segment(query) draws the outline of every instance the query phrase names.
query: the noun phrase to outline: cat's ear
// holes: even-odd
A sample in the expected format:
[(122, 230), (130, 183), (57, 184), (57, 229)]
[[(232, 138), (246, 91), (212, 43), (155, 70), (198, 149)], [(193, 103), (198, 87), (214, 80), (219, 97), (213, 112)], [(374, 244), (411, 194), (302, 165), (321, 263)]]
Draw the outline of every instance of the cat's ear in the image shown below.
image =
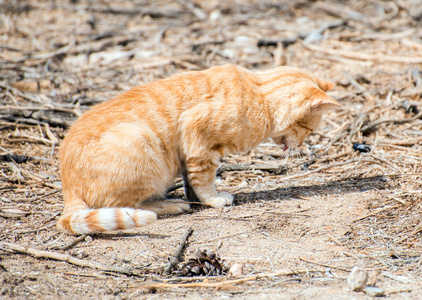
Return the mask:
[(326, 92), (330, 90), (336, 85), (332, 83), (316, 77), (314, 77), (314, 78), (318, 85), (320, 89), (321, 89)]
[(316, 109), (316, 108), (321, 109), (330, 109), (341, 106), (337, 101), (325, 94), (325, 93), (322, 92), (317, 94), (319, 95), (315, 97), (312, 101), (311, 108)]

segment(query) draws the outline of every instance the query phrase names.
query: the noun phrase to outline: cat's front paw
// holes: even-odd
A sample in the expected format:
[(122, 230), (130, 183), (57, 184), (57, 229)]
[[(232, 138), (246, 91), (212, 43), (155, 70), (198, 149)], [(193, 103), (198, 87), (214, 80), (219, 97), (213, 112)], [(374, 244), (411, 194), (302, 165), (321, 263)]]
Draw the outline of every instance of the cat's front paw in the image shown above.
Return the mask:
[(222, 207), (227, 205), (231, 205), (233, 202), (233, 196), (227, 193), (223, 192), (219, 193), (218, 192), (217, 196), (209, 198), (205, 203), (206, 204), (211, 206), (215, 208)]

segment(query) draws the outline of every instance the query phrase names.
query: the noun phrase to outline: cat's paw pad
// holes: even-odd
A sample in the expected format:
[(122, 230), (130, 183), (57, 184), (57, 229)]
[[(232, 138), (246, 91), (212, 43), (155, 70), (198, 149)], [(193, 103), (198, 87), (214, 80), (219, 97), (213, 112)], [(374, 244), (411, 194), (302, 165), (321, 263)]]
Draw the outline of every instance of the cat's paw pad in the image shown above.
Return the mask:
[(233, 196), (227, 193), (223, 192), (220, 192), (216, 197), (212, 197), (207, 200), (206, 203), (207, 204), (215, 208), (222, 207), (227, 205), (231, 205), (233, 202)]

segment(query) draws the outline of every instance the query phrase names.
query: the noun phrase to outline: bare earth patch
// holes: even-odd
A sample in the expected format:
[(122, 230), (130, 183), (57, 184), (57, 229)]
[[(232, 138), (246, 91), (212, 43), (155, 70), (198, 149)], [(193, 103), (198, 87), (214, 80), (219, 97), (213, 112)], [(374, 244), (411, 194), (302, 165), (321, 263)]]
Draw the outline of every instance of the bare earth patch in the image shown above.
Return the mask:
[[(48, 298), (201, 299), (206, 298), (265, 299), (367, 299), (368, 293), (350, 291), (346, 279), (354, 265), (365, 268), (368, 273), (368, 285), (382, 288), (389, 299), (418, 299), (422, 297), (422, 36), (422, 10), (418, 0), (382, 1), (123, 1), (50, 1), (0, 1), (0, 299)], [(310, 136), (301, 148), (285, 152), (269, 140), (247, 155), (234, 155), (224, 158), (218, 174), (217, 188), (235, 194), (235, 205), (218, 209), (195, 205), (189, 214), (161, 218), (154, 224), (131, 231), (109, 233), (79, 238), (60, 233), (54, 226), (63, 207), (57, 152), (60, 143), (73, 121), (84, 111), (133, 87), (181, 72), (202, 69), (230, 62), (254, 70), (284, 65), (300, 67), (337, 84), (330, 94), (344, 106), (327, 116), (317, 133)], [(192, 258), (197, 250), (215, 251), (228, 267), (238, 264), (244, 269), (241, 274), (203, 277), (184, 277), (163, 272), (188, 227), (193, 229), (185, 251), (185, 260)], [(179, 179), (168, 196), (184, 197)], [(355, 151), (352, 144), (361, 149), (369, 146), (368, 152)]]

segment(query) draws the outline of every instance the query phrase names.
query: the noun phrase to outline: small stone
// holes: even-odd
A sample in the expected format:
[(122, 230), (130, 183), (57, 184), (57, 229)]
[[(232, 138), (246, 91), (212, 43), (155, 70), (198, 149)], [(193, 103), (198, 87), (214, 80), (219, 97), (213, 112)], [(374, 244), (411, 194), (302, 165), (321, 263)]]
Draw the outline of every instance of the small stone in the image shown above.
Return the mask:
[(209, 17), (210, 21), (215, 25), (216, 24), (222, 19), (222, 15), (220, 11), (218, 10), (216, 10), (212, 12), (211, 13)]
[(20, 81), (13, 84), (13, 87), (20, 90), (20, 91), (29, 92), (33, 92), (33, 93), (37, 92), (39, 87), (38, 82), (34, 81), (29, 81), (23, 80), (25, 81)]
[(221, 54), (222, 56), (229, 59), (233, 59), (238, 56), (238, 52), (236, 50), (229, 48), (227, 48), (223, 50), (222, 49)]
[(378, 276), (380, 273), (379, 269), (378, 271), (376, 271), (368, 272), (368, 278), (367, 285), (370, 286), (376, 286)]
[(242, 275), (243, 275), (243, 265), (241, 264), (236, 263), (231, 266), (229, 270), (229, 274), (234, 277), (236, 277)]
[(80, 258), (80, 259), (85, 258), (89, 256), (87, 253), (82, 250), (77, 249), (73, 249), (75, 250), (70, 251), (70, 254), (75, 257)]
[(420, 7), (416, 7), (417, 6), (413, 7), (414, 8), (408, 10), (408, 11), (412, 18), (413, 18), (417, 21), (422, 19), (422, 8)]
[(86, 243), (90, 243), (94, 240), (93, 239), (92, 237), (88, 235), (89, 236), (86, 236), (85, 241)]
[(43, 79), (45, 80), (41, 80), (39, 84), (40, 88), (43, 89), (50, 89), (52, 86), (52, 84), (50, 80), (48, 79)]
[(364, 292), (369, 296), (376, 297), (381, 297), (385, 295), (385, 293), (384, 289), (377, 287), (368, 286), (364, 288)]
[(352, 291), (362, 291), (365, 287), (368, 279), (368, 275), (366, 270), (357, 266), (355, 266), (352, 270), (348, 277), (347, 282)]
[(80, 55), (72, 56), (67, 56), (63, 61), (64, 64), (69, 67), (74, 67), (74, 68), (88, 65), (88, 56), (85, 54), (78, 54)]

